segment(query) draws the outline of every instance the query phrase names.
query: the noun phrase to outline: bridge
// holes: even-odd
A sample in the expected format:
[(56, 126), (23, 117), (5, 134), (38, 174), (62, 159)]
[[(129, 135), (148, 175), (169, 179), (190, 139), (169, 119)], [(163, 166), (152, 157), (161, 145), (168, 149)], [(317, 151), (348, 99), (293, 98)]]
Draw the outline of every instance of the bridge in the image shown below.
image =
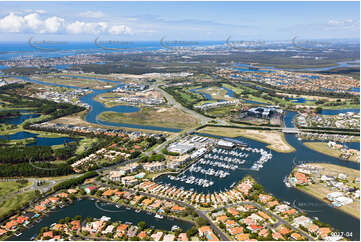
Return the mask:
[(296, 128), (286, 128), (286, 127), (282, 129), (282, 132), (285, 133), (291, 133), (295, 134), (299, 133), (299, 130)]

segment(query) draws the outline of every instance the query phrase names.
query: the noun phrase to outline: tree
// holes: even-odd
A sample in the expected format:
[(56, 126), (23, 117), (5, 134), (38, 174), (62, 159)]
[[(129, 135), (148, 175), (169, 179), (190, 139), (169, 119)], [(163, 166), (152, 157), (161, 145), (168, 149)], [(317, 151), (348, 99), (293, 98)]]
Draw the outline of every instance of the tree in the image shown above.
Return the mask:
[(201, 217), (199, 217), (195, 220), (198, 225), (198, 226), (202, 226), (209, 225), (209, 224), (208, 220), (205, 219)]

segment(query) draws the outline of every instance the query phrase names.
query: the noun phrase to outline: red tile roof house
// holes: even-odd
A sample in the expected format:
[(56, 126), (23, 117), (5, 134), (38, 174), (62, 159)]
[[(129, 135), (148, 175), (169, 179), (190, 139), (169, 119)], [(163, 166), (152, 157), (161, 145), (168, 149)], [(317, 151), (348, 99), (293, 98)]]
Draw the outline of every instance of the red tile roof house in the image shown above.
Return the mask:
[(258, 226), (258, 225), (253, 224), (251, 225), (250, 225), (246, 228), (248, 229), (253, 232), (254, 232), (263, 228), (262, 226)]
[(295, 175), (294, 173), (296, 180), (297, 178), (297, 184), (307, 184), (309, 181), (308, 177), (304, 174), (303, 173), (295, 172)]
[(233, 236), (239, 234), (243, 232), (243, 227), (231, 227), (233, 228), (228, 228), (227, 231)]
[(8, 231), (11, 230), (15, 230), (18, 224), (19, 223), (15, 220), (10, 220), (12, 221), (7, 222), (5, 226), (5, 227)]
[(1, 236), (7, 233), (8, 231), (4, 229), (0, 228), (0, 236)]
[(272, 234), (272, 238), (275, 240), (285, 240), (282, 235), (278, 232), (276, 232)]
[(292, 233), (291, 236), (291, 238), (295, 239), (293, 240), (298, 240), (302, 239), (302, 236), (297, 233)]
[(231, 214), (236, 217), (240, 214), (239, 213), (236, 209), (232, 208), (228, 208), (227, 211)]
[(50, 239), (48, 238), (52, 239), (53, 237), (53, 232), (51, 231), (47, 231), (49, 232), (44, 232), (42, 235), (42, 240), (46, 239)]
[(28, 217), (18, 216), (16, 220), (18, 222), (16, 223), (22, 224), (26, 221), (30, 220), (29, 219)]
[(75, 220), (70, 223), (72, 226), (72, 228), (70, 228), (74, 231), (76, 231), (80, 230), (81, 224), (80, 225), (80, 220)]
[(236, 240), (239, 241), (248, 241), (249, 239), (249, 234), (239, 234), (235, 236)]
[(204, 236), (208, 241), (219, 241), (219, 240), (215, 234), (213, 232), (209, 226), (203, 226), (198, 229), (199, 233), (199, 236), (202, 237)]
[(34, 209), (36, 210), (34, 211), (41, 212), (43, 211), (46, 210), (46, 207), (40, 205), (37, 205), (37, 207), (36, 205)]
[(140, 240), (144, 240), (147, 236), (147, 233), (144, 231), (142, 231), (136, 236), (140, 238)]

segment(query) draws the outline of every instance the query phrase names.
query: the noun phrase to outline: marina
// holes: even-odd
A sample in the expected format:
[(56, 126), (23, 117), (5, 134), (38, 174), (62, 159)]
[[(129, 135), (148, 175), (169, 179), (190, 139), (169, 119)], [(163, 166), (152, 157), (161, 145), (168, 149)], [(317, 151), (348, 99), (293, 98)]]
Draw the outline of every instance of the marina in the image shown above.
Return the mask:
[(258, 171), (263, 168), (263, 164), (270, 160), (272, 157), (272, 153), (268, 152), (262, 148), (261, 149), (242, 146), (234, 149), (228, 149), (217, 147), (210, 148), (210, 152), (206, 153), (204, 156), (194, 163), (187, 169), (176, 176), (172, 175), (166, 176), (169, 180), (196, 186), (204, 188), (208, 188), (214, 185), (220, 179), (224, 179), (239, 170), (247, 170)]

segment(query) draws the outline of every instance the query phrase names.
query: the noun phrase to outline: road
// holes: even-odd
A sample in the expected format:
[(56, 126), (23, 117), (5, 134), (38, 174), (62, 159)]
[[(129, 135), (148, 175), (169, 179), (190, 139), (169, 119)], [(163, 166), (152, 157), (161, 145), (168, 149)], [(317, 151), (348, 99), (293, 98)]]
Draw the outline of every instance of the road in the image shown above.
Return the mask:
[(194, 111), (183, 106), (179, 103), (169, 94), (168, 93), (157, 86), (153, 88), (160, 92), (161, 92), (163, 96), (167, 99), (169, 105), (173, 106), (187, 113), (200, 120), (202, 125), (203, 125), (205, 124), (214, 119), (206, 117), (203, 115)]

